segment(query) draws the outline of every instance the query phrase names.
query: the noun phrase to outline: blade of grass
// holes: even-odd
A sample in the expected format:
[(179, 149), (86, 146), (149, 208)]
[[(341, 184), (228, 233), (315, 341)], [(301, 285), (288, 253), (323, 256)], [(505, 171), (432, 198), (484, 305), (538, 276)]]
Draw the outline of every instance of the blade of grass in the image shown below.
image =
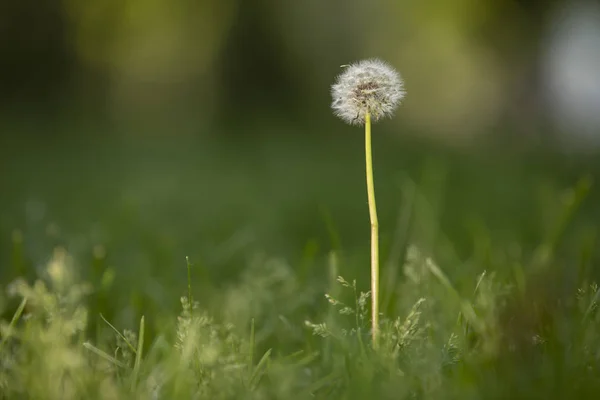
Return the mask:
[(434, 248), (442, 244), (441, 241), (445, 239), (439, 226), (440, 214), (442, 209), (448, 172), (443, 160), (432, 157), (429, 157), (425, 162), (418, 185), (414, 186), (415, 196), (413, 213), (415, 221), (412, 234), (421, 242), (426, 251), (432, 252)]
[(282, 359), (284, 360), (292, 362), (295, 367), (303, 366), (308, 364), (315, 360), (319, 356), (319, 352), (315, 351), (302, 357), (295, 360), (294, 359), (304, 354), (305, 352), (304, 350), (300, 350), (285, 357)]
[(582, 239), (582, 243), (580, 253), (577, 282), (579, 287), (585, 286), (587, 278), (588, 278), (591, 266), (593, 262), (594, 253), (597, 246), (597, 233), (595, 229), (590, 229), (592, 230), (587, 231), (585, 235)]
[(359, 317), (360, 309), (359, 300), (359, 296), (356, 285), (355, 279), (352, 286), (354, 294), (355, 302), (355, 320), (357, 336), (359, 343), (361, 351), (362, 356), (366, 356), (366, 349), (364, 343), (362, 339), (361, 331), (361, 327)]
[(305, 244), (302, 253), (301, 259), (298, 270), (298, 279), (303, 283), (307, 284), (308, 280), (315, 275), (313, 275), (313, 270), (316, 264), (315, 261), (318, 255), (320, 247), (318, 241), (314, 238), (308, 240)]
[(251, 320), (250, 341), (249, 347), (248, 366), (249, 371), (252, 371), (253, 365), (254, 356), (255, 342), (255, 321), (253, 317)]
[(573, 190), (569, 193), (564, 205), (561, 213), (557, 220), (555, 227), (551, 229), (547, 239), (535, 252), (533, 266), (534, 269), (540, 269), (544, 268), (553, 255), (575, 213), (579, 208), (589, 192), (592, 185), (592, 178), (589, 176), (585, 176), (578, 181)]
[(252, 390), (256, 388), (262, 377), (266, 371), (266, 366), (270, 358), (271, 353), (273, 349), (268, 349), (265, 353), (254, 369), (254, 370), (249, 380), (249, 385)]
[(302, 355), (307, 351), (304, 350), (299, 350), (295, 352), (294, 352), (283, 357), (283, 360), (291, 360)]
[(27, 303), (27, 298), (23, 298), (11, 320), (11, 321), (8, 326), (6, 331), (6, 335), (3, 337), (1, 342), (0, 343), (0, 350), (1, 352), (6, 342), (11, 335), (14, 328), (21, 316)]
[(144, 341), (145, 319), (143, 315), (140, 320), (140, 326), (138, 336), (138, 344), (135, 361), (132, 374), (132, 391), (135, 389), (142, 360), (142, 356)]
[(102, 314), (100, 314), (101, 319), (124, 341), (133, 352), (135, 354), (137, 350), (120, 331), (109, 322), (108, 322)]
[(192, 294), (191, 283), (191, 270), (192, 264), (191, 264), (188, 256), (186, 256), (187, 272), (188, 293), (188, 301), (190, 308), (190, 310), (192, 310), (193, 304)]
[(466, 319), (479, 333), (483, 332), (484, 327), (482, 322), (480, 321), (471, 304), (463, 299), (442, 270), (430, 260), (427, 260), (426, 265), (431, 272), (459, 303), (461, 308), (462, 313)]
[[(328, 255), (328, 260), (327, 264), (328, 270), (328, 294), (337, 300), (340, 295), (340, 286), (338, 282), (339, 270), (339, 263), (338, 256), (336, 251), (331, 251)], [(323, 353), (325, 362), (329, 362), (332, 358), (333, 350), (332, 338), (325, 338), (323, 348)], [(337, 310), (333, 307), (328, 307), (326, 322), (327, 326), (332, 327), (336, 327), (336, 322)]]
[(595, 294), (585, 312), (583, 317), (583, 321), (585, 321), (588, 319), (592, 312), (597, 306), (598, 302), (600, 299), (600, 290), (596, 290)]
[(473, 295), (475, 296), (477, 293), (481, 284), (485, 278), (487, 273), (487, 272), (485, 269), (480, 275), (477, 281), (474, 291)]
[(518, 292), (521, 296), (525, 294), (525, 292), (527, 281), (527, 277), (525, 271), (523, 267), (520, 263), (515, 263), (512, 268), (516, 285)]
[(341, 240), (338, 232), (336, 229), (335, 224), (331, 215), (327, 207), (321, 205), (319, 208), (321, 215), (326, 227), (329, 236), (331, 249), (335, 251), (341, 251)]
[[(457, 320), (457, 324), (461, 325), (463, 328), (463, 333), (467, 336), (469, 328), (469, 321), (462, 321), (466, 319), (464, 316), (464, 312), (461, 310), (459, 313)], [(481, 285), (483, 281), (486, 277), (487, 276), (487, 272), (485, 269), (479, 276), (474, 290), (473, 293), (473, 297), (476, 298), (478, 292)], [(462, 323), (465, 322), (464, 324)]]
[(320, 390), (326, 386), (340, 379), (340, 373), (338, 372), (332, 372), (332, 373), (313, 383), (306, 389), (306, 391), (309, 395), (314, 396), (314, 393)]
[(567, 200), (561, 216), (555, 229), (551, 234), (549, 242), (553, 249), (557, 245), (565, 231), (566, 228), (572, 219), (574, 214), (579, 208), (583, 201), (587, 197), (592, 185), (592, 180), (591, 176), (585, 176), (578, 181), (571, 196)]
[(409, 235), (411, 220), (412, 222), (415, 199), (415, 184), (409, 178), (403, 178), (404, 185), (401, 190), (403, 199), (402, 198), (403, 207), (400, 208), (393, 241), (385, 267), (386, 279), (386, 288), (382, 291), (384, 299), (381, 306), (384, 311), (393, 312), (390, 308), (392, 306), (398, 279), (398, 272), (402, 270), (401, 262), (406, 253), (406, 246)]
[(123, 368), (127, 368), (126, 364), (125, 364), (118, 360), (114, 357), (99, 349), (88, 342), (86, 342), (82, 344), (84, 347), (101, 358), (112, 363), (117, 366)]

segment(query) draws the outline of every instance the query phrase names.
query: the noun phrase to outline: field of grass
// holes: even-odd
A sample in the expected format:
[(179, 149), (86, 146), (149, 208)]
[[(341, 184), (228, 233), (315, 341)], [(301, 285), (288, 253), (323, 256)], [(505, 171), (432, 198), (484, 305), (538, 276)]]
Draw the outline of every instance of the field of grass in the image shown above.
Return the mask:
[(382, 292), (382, 348), (373, 351), (369, 335), (369, 226), (361, 133), (351, 130), (308, 135), (296, 128), (261, 134), (238, 132), (214, 136), (147, 137), (106, 134), (111, 127), (54, 125), (47, 136), (36, 133), (40, 126), (6, 125), (13, 132), (0, 140), (0, 399), (369, 399), (593, 398), (600, 390), (600, 317), (596, 311), (600, 292), (597, 283), (599, 201), (594, 185), (600, 166), (593, 156), (565, 155), (547, 146), (516, 150), (509, 143), (489, 145), (478, 149), (449, 149), (414, 136), (386, 133), (374, 138), (375, 185), (381, 230)]

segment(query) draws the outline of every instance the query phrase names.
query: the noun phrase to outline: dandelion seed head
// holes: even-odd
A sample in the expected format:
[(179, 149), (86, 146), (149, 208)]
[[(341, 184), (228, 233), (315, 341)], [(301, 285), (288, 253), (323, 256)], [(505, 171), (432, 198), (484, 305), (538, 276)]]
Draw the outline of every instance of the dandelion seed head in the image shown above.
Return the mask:
[(404, 85), (401, 77), (397, 71), (385, 62), (377, 59), (368, 59), (344, 66), (344, 70), (337, 78), (331, 89), (331, 93), (333, 100), (331, 105), (335, 115), (351, 125), (364, 125), (367, 111), (370, 113), (373, 122), (387, 116), (391, 116), (405, 95)]

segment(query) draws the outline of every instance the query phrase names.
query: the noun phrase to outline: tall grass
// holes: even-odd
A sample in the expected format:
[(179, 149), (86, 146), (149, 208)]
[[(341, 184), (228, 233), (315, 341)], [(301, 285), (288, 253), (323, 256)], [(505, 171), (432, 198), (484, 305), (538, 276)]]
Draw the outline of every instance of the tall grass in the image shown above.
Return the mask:
[[(194, 277), (203, 274), (192, 258), (170, 273), (183, 278), (171, 293), (180, 292), (178, 315), (132, 298), (131, 322), (111, 319), (112, 295), (127, 296), (125, 285), (117, 286), (109, 267), (97, 262), (97, 274), (86, 280), (81, 274), (81, 262), (59, 246), (34, 278), (16, 278), (5, 288), (1, 302), (6, 318), (0, 326), (0, 397), (8, 399), (180, 399), (312, 399), (392, 399), (579, 398), (595, 397), (600, 389), (600, 318), (597, 311), (600, 291), (592, 276), (594, 240), (576, 242), (573, 253), (562, 248), (570, 220), (589, 189), (589, 180), (581, 180), (556, 217), (547, 239), (533, 251), (521, 254), (487, 246), (487, 256), (462, 261), (449, 249), (438, 256), (426, 244), (408, 241), (399, 251), (402, 263), (384, 272), (392, 282), (385, 286), (386, 306), (382, 308), (379, 350), (371, 347), (368, 283), (348, 274), (363, 268), (341, 250), (331, 251), (322, 265), (328, 272), (311, 278), (300, 268), (277, 258), (255, 253), (238, 279), (228, 284), (206, 283), (199, 292)], [(420, 199), (419, 222), (425, 223), (429, 203)], [(478, 272), (460, 278), (460, 268)], [(14, 252), (19, 253), (20, 241), (14, 241)], [(438, 232), (438, 244), (448, 241)], [(97, 249), (96, 259), (104, 255)]]
[[(384, 124), (375, 142), (381, 255), (380, 350), (371, 347), (369, 305), (369, 243), (366, 207), (362, 140), (348, 141), (347, 135), (312, 138), (278, 135), (244, 143), (244, 149), (225, 143), (132, 143), (51, 141), (32, 147), (26, 137), (0, 147), (0, 321), (0, 398), (9, 399), (204, 399), (369, 399), (596, 398), (600, 386), (598, 255), (598, 197), (589, 179), (573, 179), (594, 166), (583, 159), (521, 155), (497, 150), (454, 153), (386, 137)], [(427, 156), (437, 161), (420, 168)]]

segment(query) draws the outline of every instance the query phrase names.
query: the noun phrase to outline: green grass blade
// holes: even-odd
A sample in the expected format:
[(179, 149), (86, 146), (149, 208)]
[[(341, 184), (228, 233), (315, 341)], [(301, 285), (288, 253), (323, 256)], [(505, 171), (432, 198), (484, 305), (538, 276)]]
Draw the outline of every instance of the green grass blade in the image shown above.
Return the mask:
[(109, 322), (105, 318), (101, 313), (100, 315), (101, 319), (122, 339), (133, 352), (134, 354), (138, 351), (136, 349), (120, 331)]
[(268, 349), (265, 353), (255, 368), (249, 380), (251, 390), (255, 389), (266, 371), (267, 367), (267, 364), (270, 359), (270, 354), (271, 356), (272, 349)]
[(135, 390), (136, 385), (142, 360), (143, 347), (144, 343), (145, 320), (143, 315), (140, 321), (140, 325), (138, 337), (138, 344), (135, 361), (132, 374), (132, 391)]
[(597, 306), (598, 302), (600, 299), (600, 290), (597, 290), (595, 293), (586, 310), (583, 317), (583, 321), (586, 321)]
[(99, 349), (90, 343), (86, 342), (82, 344), (84, 347), (101, 358), (112, 363), (117, 366), (123, 368), (127, 368), (126, 364), (118, 360), (114, 357)]
[(591, 189), (593, 181), (590, 176), (585, 176), (579, 180), (572, 191), (568, 195), (566, 199), (561, 213), (557, 220), (556, 225), (551, 229), (547, 239), (536, 251), (534, 258), (534, 268), (539, 269), (543, 268), (553, 256), (566, 231), (576, 212), (578, 210)]
[(448, 278), (440, 268), (432, 262), (428, 261), (427, 264), (428, 268), (431, 272), (454, 297), (459, 301), (462, 313), (467, 321), (479, 332), (483, 331), (484, 327), (474, 310), (471, 304), (463, 299), (458, 292), (454, 287)]
[(192, 310), (193, 304), (192, 294), (191, 283), (191, 270), (192, 264), (191, 264), (188, 256), (186, 256), (187, 272), (188, 293), (188, 302), (190, 306), (190, 310)]
[(415, 206), (416, 188), (414, 182), (407, 178), (403, 178), (402, 183), (405, 184), (401, 187), (402, 199), (402, 203), (398, 213), (395, 231), (393, 235), (392, 243), (386, 263), (382, 272), (386, 275), (385, 278), (386, 285), (382, 290), (382, 294), (384, 299), (382, 303), (382, 310), (389, 312), (394, 312), (391, 308), (396, 291), (399, 277), (398, 275), (402, 270), (403, 257), (406, 257), (406, 248)]
[(248, 366), (249, 371), (252, 371), (253, 366), (255, 343), (255, 321), (252, 317), (251, 322), (250, 341), (249, 345)]
[(14, 328), (21, 316), (27, 303), (27, 298), (23, 298), (23, 299), (17, 309), (7, 328), (7, 332), (0, 343), (0, 350), (1, 352), (6, 342), (11, 335)]
[(331, 384), (337, 380), (341, 378), (339, 372), (332, 372), (332, 373), (313, 383), (306, 390), (309, 395), (314, 397), (314, 393), (320, 390), (326, 386)]
[(477, 281), (475, 289), (473, 294), (476, 295), (478, 291), (481, 284), (485, 278), (487, 273), (488, 272), (484, 270), (480, 275)]
[(339, 234), (337, 230), (332, 216), (328, 209), (324, 206), (319, 207), (321, 215), (326, 227), (328, 235), (329, 235), (330, 243), (331, 248), (335, 251), (340, 251), (342, 248), (341, 239)]
[[(319, 352), (315, 351), (295, 361), (293, 365), (296, 367), (302, 367), (308, 365), (319, 357)], [(302, 352), (297, 352), (288, 356), (290, 359), (299, 356), (299, 355), (304, 353), (304, 351), (300, 351)]]

